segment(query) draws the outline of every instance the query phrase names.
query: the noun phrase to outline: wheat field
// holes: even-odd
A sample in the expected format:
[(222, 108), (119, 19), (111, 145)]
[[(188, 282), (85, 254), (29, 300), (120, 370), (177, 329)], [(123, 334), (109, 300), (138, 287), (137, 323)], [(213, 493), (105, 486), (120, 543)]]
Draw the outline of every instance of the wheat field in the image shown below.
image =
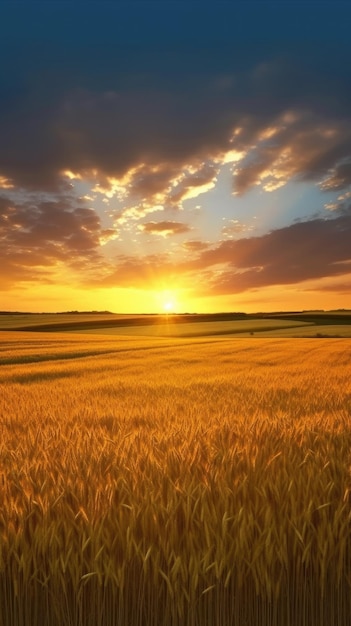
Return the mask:
[(2, 332), (0, 338), (0, 626), (348, 626), (351, 612), (351, 344), (348, 339), (245, 339), (227, 338), (169, 339)]

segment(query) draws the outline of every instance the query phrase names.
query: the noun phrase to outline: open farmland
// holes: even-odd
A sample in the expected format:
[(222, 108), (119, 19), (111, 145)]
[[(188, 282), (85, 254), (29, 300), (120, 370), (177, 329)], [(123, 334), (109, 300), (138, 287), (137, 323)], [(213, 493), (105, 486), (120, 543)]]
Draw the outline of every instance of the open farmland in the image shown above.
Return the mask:
[[(189, 337), (203, 337), (227, 335), (249, 336), (255, 333), (263, 336), (269, 331), (278, 333), (283, 332), (291, 333), (291, 330), (298, 331), (302, 335), (302, 329), (313, 328), (315, 333), (315, 327), (309, 322), (286, 320), (257, 319), (224, 321), (217, 321), (216, 319), (209, 321), (192, 321), (188, 323), (170, 322), (166, 321), (162, 323), (145, 325), (139, 324), (132, 326), (123, 326), (103, 328), (92, 328), (85, 332), (95, 334), (124, 335), (162, 337), (184, 338)], [(351, 336), (351, 326), (348, 330)], [(78, 330), (71, 332), (82, 332)]]
[(0, 546), (0, 626), (348, 626), (351, 612), (351, 344), (348, 339), (271, 339), (211, 337), (183, 339), (0, 331)]
[(309, 311), (310, 312), (274, 313), (258, 313), (252, 314), (240, 313), (133, 315), (120, 315), (109, 313), (72, 313), (48, 314), (0, 313), (0, 330), (13, 330), (41, 332), (64, 332), (126, 336), (180, 338), (219, 336), (264, 337), (270, 336), (285, 337), (351, 337), (351, 311), (331, 311), (327, 312)]

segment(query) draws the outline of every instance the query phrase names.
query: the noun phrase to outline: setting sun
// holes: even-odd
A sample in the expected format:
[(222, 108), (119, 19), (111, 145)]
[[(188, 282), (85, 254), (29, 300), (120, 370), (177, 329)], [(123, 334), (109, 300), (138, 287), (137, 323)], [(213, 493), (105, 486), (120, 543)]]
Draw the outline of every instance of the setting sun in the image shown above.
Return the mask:
[(171, 300), (167, 300), (169, 301), (164, 302), (163, 308), (167, 313), (175, 311), (174, 310), (174, 302)]
[(165, 289), (158, 292), (157, 297), (158, 311), (165, 313), (172, 313), (179, 312), (181, 307), (184, 303), (180, 304), (179, 295), (178, 291), (175, 289)]
[(162, 305), (163, 309), (166, 313), (170, 313), (175, 312), (178, 308), (178, 304), (176, 295), (174, 291), (166, 290), (162, 293)]

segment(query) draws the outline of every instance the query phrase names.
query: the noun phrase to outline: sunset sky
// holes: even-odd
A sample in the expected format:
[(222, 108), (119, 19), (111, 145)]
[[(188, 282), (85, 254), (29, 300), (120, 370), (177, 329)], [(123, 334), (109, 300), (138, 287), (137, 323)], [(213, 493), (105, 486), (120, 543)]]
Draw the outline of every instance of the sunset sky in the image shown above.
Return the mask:
[(203, 1), (179, 0), (94, 2), (1, 0), (0, 13), (0, 310), (26, 311), (109, 310), (119, 313), (247, 311), (351, 308), (351, 3), (347, 1)]

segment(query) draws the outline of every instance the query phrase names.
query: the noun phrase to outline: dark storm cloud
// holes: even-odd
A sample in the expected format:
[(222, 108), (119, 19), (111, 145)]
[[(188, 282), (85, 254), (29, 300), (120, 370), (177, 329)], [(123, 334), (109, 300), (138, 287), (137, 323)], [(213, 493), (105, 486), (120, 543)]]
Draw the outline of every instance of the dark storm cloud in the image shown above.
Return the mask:
[[(289, 168), (287, 174), (313, 179), (324, 176), (344, 158), (351, 155), (350, 137), (347, 132), (332, 141), (317, 138), (319, 123), (324, 128), (338, 120), (341, 132), (350, 127), (349, 107), (351, 84), (347, 22), (351, 12), (346, 3), (319, 3), (317, 12), (314, 3), (291, 3), (281, 8), (275, 3), (208, 3), (199, 7), (198, 3), (119, 3), (86, 4), (83, 9), (70, 3), (69, 12), (63, 3), (28, 3), (30, 9), (21, 3), (18, 14), (7, 2), (1, 9), (2, 22), (0, 52), (8, 61), (2, 72), (0, 111), (0, 174), (25, 188), (59, 188), (60, 171), (67, 169), (84, 174), (94, 169), (102, 176), (121, 176), (131, 168), (144, 163), (150, 166), (168, 163), (168, 169), (137, 181), (136, 190), (141, 193), (166, 188), (176, 169), (232, 148), (250, 151), (262, 131), (273, 124), (288, 110), (307, 112), (320, 152), (304, 151), (312, 140), (303, 117), (288, 131), (281, 130), (274, 145), (261, 145), (253, 156), (257, 163), (242, 163), (235, 179), (238, 191), (243, 192), (290, 146), (299, 166)], [(231, 145), (232, 131), (240, 126), (244, 130)]]

